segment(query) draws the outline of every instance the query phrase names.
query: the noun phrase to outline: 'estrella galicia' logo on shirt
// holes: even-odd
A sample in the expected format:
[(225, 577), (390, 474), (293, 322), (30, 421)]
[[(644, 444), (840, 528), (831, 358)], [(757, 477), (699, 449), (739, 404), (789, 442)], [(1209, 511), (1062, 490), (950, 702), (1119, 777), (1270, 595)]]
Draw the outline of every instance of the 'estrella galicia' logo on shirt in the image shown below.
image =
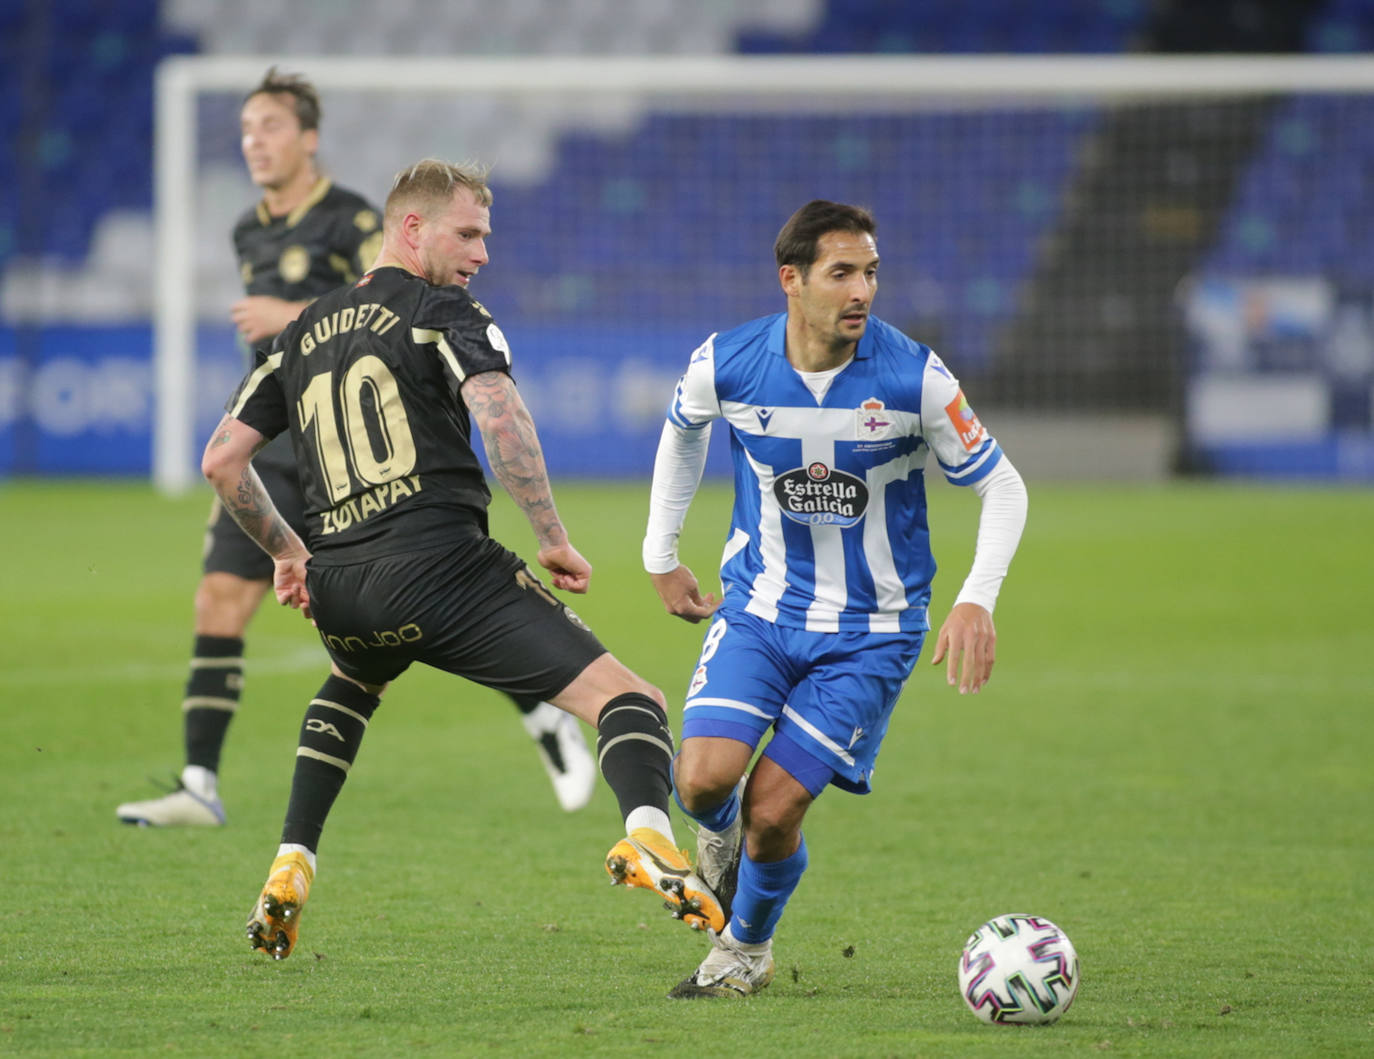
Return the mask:
[(774, 413), (774, 409), (758, 408), (755, 411), (762, 431), (766, 432), (769, 424)]
[(893, 421), (881, 399), (871, 397), (861, 403), (856, 412), (856, 434), (859, 439), (866, 440), (885, 436), (893, 425)]
[(783, 514), (790, 520), (804, 525), (849, 527), (860, 521), (866, 512), (869, 496), (867, 485), (858, 477), (829, 467), (824, 462), (816, 461), (806, 467), (788, 470), (774, 480), (773, 492)]

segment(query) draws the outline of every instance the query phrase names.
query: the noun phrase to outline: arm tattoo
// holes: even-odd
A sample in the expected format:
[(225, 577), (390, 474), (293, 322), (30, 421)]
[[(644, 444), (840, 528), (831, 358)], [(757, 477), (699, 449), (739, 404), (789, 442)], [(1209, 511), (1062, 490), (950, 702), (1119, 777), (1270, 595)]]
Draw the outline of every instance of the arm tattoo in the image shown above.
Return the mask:
[(489, 465), (502, 486), (526, 515), (541, 546), (555, 546), (566, 542), (567, 535), (556, 510), (541, 448), (532, 418), (508, 375), (493, 370), (469, 377), (463, 384), (461, 393), (481, 433)]
[(222, 503), (244, 532), (274, 557), (289, 543), (292, 532), (276, 509), (251, 464), (245, 466), (237, 482), (228, 489), (219, 491)]

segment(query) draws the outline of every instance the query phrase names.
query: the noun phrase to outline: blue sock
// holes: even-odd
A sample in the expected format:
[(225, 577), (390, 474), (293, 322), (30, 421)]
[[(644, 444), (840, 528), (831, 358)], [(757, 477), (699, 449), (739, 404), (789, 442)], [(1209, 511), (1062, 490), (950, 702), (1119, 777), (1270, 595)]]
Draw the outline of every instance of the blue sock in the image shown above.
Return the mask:
[(744, 850), (739, 869), (738, 888), (732, 902), (731, 933), (739, 942), (760, 943), (771, 938), (788, 900), (797, 886), (808, 864), (807, 848), (803, 837), (796, 852), (782, 861), (770, 863), (756, 863)]

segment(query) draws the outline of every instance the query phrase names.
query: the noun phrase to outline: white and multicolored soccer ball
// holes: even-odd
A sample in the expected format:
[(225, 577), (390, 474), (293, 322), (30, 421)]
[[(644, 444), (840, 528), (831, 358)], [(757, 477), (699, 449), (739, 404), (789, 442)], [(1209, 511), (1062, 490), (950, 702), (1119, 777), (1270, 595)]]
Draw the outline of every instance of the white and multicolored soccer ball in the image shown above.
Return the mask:
[(971, 1011), (984, 1022), (1014, 1024), (1047, 1024), (1056, 1021), (1071, 1005), (1079, 988), (1079, 959), (1067, 935), (1049, 919), (1027, 914), (1008, 914), (995, 917), (978, 928), (969, 938), (960, 957), (958, 978), (961, 995)]

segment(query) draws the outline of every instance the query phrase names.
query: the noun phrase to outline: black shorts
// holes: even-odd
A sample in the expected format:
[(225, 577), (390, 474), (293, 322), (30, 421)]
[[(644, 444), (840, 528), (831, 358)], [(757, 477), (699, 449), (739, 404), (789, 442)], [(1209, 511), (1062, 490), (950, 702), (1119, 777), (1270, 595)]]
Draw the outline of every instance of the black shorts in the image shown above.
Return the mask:
[[(270, 556), (245, 534), (216, 498), (213, 504), (205, 532), (202, 573), (224, 572), (249, 580), (272, 580), (275, 565)], [(285, 520), (303, 539), (306, 535), (304, 500), (296, 469), (272, 462), (254, 460), (254, 465), (269, 495)]]
[(489, 537), (477, 534), (464, 542), (340, 567), (310, 563), (307, 580), (313, 617), (326, 648), (342, 672), (369, 685), (393, 680), (413, 662), (421, 662), (527, 701), (548, 700), (564, 689), (605, 650), (592, 631), (535, 576), (523, 560)]

